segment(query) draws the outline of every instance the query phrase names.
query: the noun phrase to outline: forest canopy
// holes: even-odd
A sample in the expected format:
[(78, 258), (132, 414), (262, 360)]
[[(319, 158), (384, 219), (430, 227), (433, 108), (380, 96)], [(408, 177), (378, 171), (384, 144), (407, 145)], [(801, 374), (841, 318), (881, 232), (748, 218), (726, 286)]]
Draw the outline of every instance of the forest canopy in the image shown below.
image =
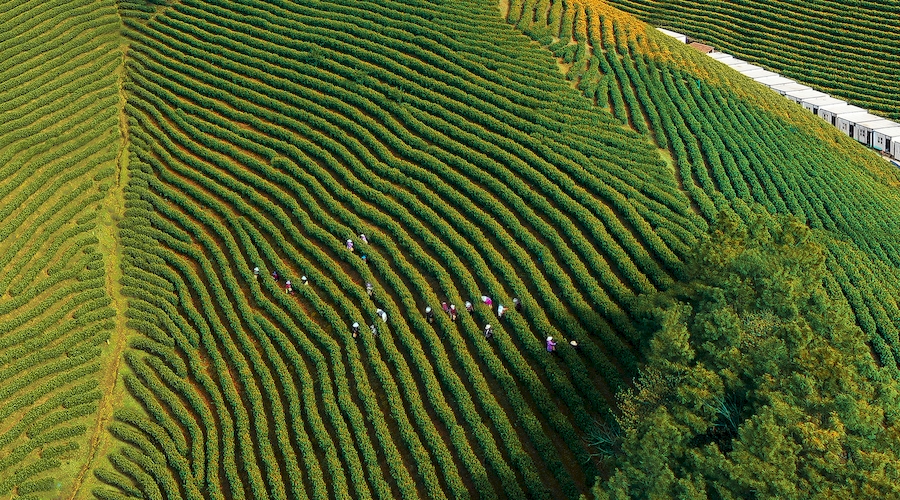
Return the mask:
[(825, 255), (813, 232), (794, 218), (758, 217), (747, 225), (728, 215), (720, 217), (686, 261), (686, 279), (666, 291), (640, 296), (638, 310), (647, 335), (643, 350), (647, 359), (633, 387), (618, 394), (618, 411), (612, 422), (599, 428), (594, 443), (612, 465), (610, 477), (599, 480), (593, 491), (596, 498), (722, 498), (900, 498), (897, 383), (879, 369), (862, 332), (854, 322), (845, 304), (828, 296), (823, 285)]

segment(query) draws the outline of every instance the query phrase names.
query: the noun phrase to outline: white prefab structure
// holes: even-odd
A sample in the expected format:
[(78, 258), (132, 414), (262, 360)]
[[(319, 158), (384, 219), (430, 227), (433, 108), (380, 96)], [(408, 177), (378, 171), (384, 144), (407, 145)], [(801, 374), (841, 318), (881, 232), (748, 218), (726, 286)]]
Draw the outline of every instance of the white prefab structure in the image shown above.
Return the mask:
[(754, 80), (764, 85), (771, 87), (774, 85), (781, 85), (789, 83), (796, 83), (795, 81), (781, 76), (776, 75), (774, 76), (765, 77), (759, 78), (755, 78)]
[(728, 65), (733, 64), (737, 64), (745, 62), (741, 60), (729, 55), (729, 56), (722, 58), (717, 59), (720, 63)]
[[(878, 128), (873, 131), (873, 136), (872, 147), (879, 151), (886, 151), (890, 153), (895, 142), (900, 142), (900, 124), (899, 126), (888, 128)], [(899, 159), (900, 159), (900, 156), (895, 156)]]
[(818, 114), (819, 107), (823, 106), (839, 104), (845, 104), (847, 102), (827, 95), (824, 96), (814, 97), (801, 100), (802, 106), (814, 114)]
[[(850, 104), (776, 73), (734, 57), (728, 53), (711, 51), (707, 55), (757, 82), (767, 86), (779, 94), (799, 104), (828, 123), (860, 142), (877, 150), (886, 152), (900, 161), (900, 124), (871, 114), (864, 109)], [(687, 36), (661, 28), (656, 28), (661, 32), (679, 40), (683, 43), (687, 43)]]
[(873, 115), (864, 110), (860, 112), (839, 112), (833, 116), (835, 116), (835, 126), (843, 133), (851, 137), (854, 137), (855, 124), (872, 120)]
[(839, 103), (829, 104), (820, 104), (816, 113), (820, 117), (827, 122), (836, 127), (838, 126), (837, 119), (839, 115), (846, 115), (860, 113), (865, 113), (866, 109), (851, 105), (843, 101)]
[(790, 91), (795, 91), (807, 90), (811, 89), (811, 87), (795, 82), (790, 82), (786, 83), (778, 84), (774, 85), (770, 85), (770, 88), (775, 91), (781, 95), (786, 95)]
[(745, 65), (754, 66), (746, 61), (736, 58), (732, 58), (721, 60), (719, 61), (733, 68), (743, 66)]
[(687, 43), (687, 37), (686, 35), (669, 30), (661, 28), (656, 28), (661, 32), (673, 38), (674, 38), (683, 43)]
[(898, 126), (896, 122), (879, 117), (875, 117), (876, 119), (872, 121), (861, 121), (856, 123), (854, 130), (854, 138), (859, 142), (871, 147), (874, 145), (874, 131), (878, 129), (886, 129)]
[(779, 76), (775, 73), (761, 68), (760, 69), (744, 71), (740, 71), (741, 73), (750, 78), (753, 79), (769, 76)]
[(758, 69), (762, 69), (761, 67), (748, 63), (744, 62), (737, 64), (729, 64), (729, 67), (739, 72), (748, 71)]
[(807, 90), (789, 91), (788, 90), (785, 94), (786, 97), (796, 103), (799, 104), (804, 100), (823, 97), (828, 97), (828, 95), (822, 92), (812, 89)]

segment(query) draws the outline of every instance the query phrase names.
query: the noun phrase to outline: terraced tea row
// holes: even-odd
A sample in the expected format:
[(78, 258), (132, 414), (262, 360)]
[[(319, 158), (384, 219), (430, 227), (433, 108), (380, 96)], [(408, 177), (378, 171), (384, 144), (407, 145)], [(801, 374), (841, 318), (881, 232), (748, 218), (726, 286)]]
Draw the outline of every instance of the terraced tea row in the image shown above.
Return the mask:
[[(790, 145), (811, 135), (670, 64), (665, 47), (621, 15), (535, 2), (523, 28), (562, 39), (551, 47), (572, 67), (568, 74), (598, 104), (612, 103), (612, 116), (579, 100), (541, 55), (482, 2), (441, 5), (424, 2), (312, 2), (306, 5), (190, 0), (127, 18), (129, 47), (127, 112), (133, 142), (127, 216), (122, 231), (130, 326), (139, 333), (124, 356), (130, 369), (124, 383), (144, 410), (121, 410), (110, 430), (124, 445), (96, 475), (109, 486), (94, 490), (100, 498), (253, 497), (540, 497), (583, 493), (596, 472), (582, 437), (637, 365), (629, 306), (634, 294), (668, 286), (685, 252), (718, 211), (757, 203), (771, 211), (797, 213), (830, 240), (835, 234), (850, 241), (829, 245), (829, 292), (846, 296), (881, 360), (896, 372), (897, 307), (889, 277), (896, 275), (889, 219), (861, 216), (895, 204), (885, 186), (842, 153), (819, 147), (803, 153)], [(442, 314), (430, 325), (423, 308), (475, 299), (484, 293), (505, 304), (518, 297), (524, 307), (500, 322), (481, 304), (455, 322)], [(556, 359), (544, 350), (545, 335), (580, 341), (580, 351), (560, 350)], [(650, 143), (668, 149), (676, 167), (673, 175)], [(273, 271), (295, 283), (290, 294), (267, 275)], [(826, 176), (817, 176), (820, 157), (832, 162)], [(495, 326), (493, 340), (481, 334), (487, 322)], [(346, 238), (357, 239), (356, 253), (344, 247)], [(510, 16), (530, 7), (513, 2)], [(349, 326), (363, 323), (359, 339)]]
[(765, 89), (736, 74), (719, 76), (714, 84), (697, 76), (707, 72), (710, 62), (691, 50), (672, 45), (654, 30), (638, 30), (631, 20), (601, 2), (511, 2), (507, 18), (549, 45), (567, 67), (567, 77), (599, 106), (608, 107), (615, 116), (668, 151), (673, 158), (679, 183), (706, 219), (711, 220), (718, 211), (732, 206), (746, 216), (750, 205), (759, 204), (771, 213), (792, 213), (813, 228), (823, 230), (823, 241), (850, 240), (853, 244), (831, 246), (827, 264), (837, 282), (829, 289), (845, 296), (852, 306), (859, 324), (869, 336), (879, 359), (895, 372), (899, 345), (895, 279), (898, 262), (895, 246), (897, 202), (894, 192), (897, 178), (883, 166), (883, 162), (842, 134), (827, 129), (796, 105), (770, 100), (768, 110), (749, 104), (745, 97), (759, 91), (763, 100)]
[(612, 4), (657, 26), (668, 26), (737, 56), (762, 64), (778, 72), (890, 118), (900, 118), (900, 104), (896, 98), (900, 93), (900, 70), (895, 62), (900, 55), (900, 38), (895, 27), (900, 26), (900, 2), (893, 0), (875, 3), (850, 3), (831, 0), (800, 1), (796, 0), (772, 0), (749, 3), (709, 1), (694, 2), (678, 1), (612, 0)]
[(4, 116), (0, 130), (0, 497), (71, 494), (86, 472), (82, 470), (102, 429), (98, 424), (98, 405), (107, 403), (102, 394), (111, 362), (109, 340), (115, 314), (107, 294), (104, 258), (99, 251), (102, 238), (112, 237), (114, 230), (102, 211), (116, 183), (115, 163), (118, 147), (116, 70), (121, 61), (117, 46), (118, 22), (113, 2), (32, 2), (7, 6), (0, 15), (0, 116)]
[[(595, 474), (583, 437), (619, 386), (635, 371), (634, 332), (626, 306), (635, 293), (666, 285), (704, 221), (696, 216), (656, 152), (635, 134), (618, 127), (575, 95), (553, 68), (537, 64), (543, 53), (496, 16), (496, 6), (482, 2), (307, 2), (302, 5), (187, 0), (148, 15), (129, 18), (128, 113), (133, 143), (128, 217), (124, 224), (126, 291), (131, 297), (130, 325), (143, 334), (129, 349), (127, 385), (149, 414), (121, 413), (112, 431), (127, 444), (99, 476), (120, 494), (162, 498), (232, 495), (236, 497), (542, 497), (583, 493)], [(461, 306), (467, 299), (479, 305), (454, 322), (442, 314), (430, 325), (422, 311), (446, 301)], [(501, 320), (476, 299), (483, 294), (511, 307), (514, 296), (524, 305)], [(553, 356), (544, 349), (546, 336), (580, 343)], [(292, 295), (267, 276), (274, 271), (294, 283)], [(355, 340), (349, 325), (362, 322), (362, 335)], [(481, 330), (490, 322), (495, 337), (486, 340)], [(98, 488), (97, 496), (113, 497), (112, 489)], [(344, 246), (347, 238), (356, 239), (355, 253)], [(374, 300), (365, 293), (366, 282), (374, 285)], [(497, 54), (495, 42), (514, 48)]]

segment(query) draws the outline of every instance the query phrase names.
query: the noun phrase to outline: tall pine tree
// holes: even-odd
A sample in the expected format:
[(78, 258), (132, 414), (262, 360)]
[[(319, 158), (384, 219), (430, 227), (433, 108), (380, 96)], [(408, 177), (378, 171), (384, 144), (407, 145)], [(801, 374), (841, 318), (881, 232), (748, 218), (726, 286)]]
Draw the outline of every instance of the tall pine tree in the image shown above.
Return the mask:
[(722, 216), (686, 263), (686, 280), (663, 292), (641, 298), (638, 309), (648, 333), (643, 348), (647, 361), (634, 387), (620, 394), (617, 417), (597, 438), (612, 463), (612, 475), (599, 481), (592, 491), (597, 499), (653, 498), (718, 499), (767, 498), (798, 499), (821, 498), (900, 498), (900, 436), (897, 382), (877, 368), (860, 329), (855, 325), (844, 303), (830, 299), (823, 287), (825, 254), (807, 227), (794, 220), (762, 217), (744, 225), (734, 216)]

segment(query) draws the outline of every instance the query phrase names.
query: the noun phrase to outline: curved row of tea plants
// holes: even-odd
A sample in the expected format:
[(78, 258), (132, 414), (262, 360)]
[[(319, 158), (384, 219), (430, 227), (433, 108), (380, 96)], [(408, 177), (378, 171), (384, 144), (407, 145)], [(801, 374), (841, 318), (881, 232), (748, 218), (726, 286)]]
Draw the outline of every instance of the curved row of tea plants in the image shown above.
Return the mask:
[(900, 55), (900, 36), (896, 28), (900, 23), (900, 2), (893, 0), (875, 3), (850, 3), (833, 0), (800, 1), (796, 0), (773, 0), (741, 3), (714, 1), (691, 2), (676, 0), (671, 1), (611, 0), (612, 4), (657, 26), (666, 26), (712, 44), (718, 49), (766, 66), (780, 73), (893, 119), (900, 119), (900, 68), (895, 62)]
[(709, 68), (698, 61), (702, 56), (675, 45), (654, 30), (638, 30), (633, 21), (600, 2), (532, 2), (521, 0), (511, 2), (507, 18), (548, 45), (568, 67), (567, 76), (589, 97), (635, 130), (642, 132), (671, 154), (680, 185), (706, 219), (711, 219), (716, 212), (741, 200), (735, 208), (748, 215), (746, 207), (757, 203), (772, 213), (792, 213), (822, 233), (825, 242), (835, 238), (852, 242), (848, 245), (829, 245), (828, 264), (835, 281), (829, 290), (846, 296), (862, 329), (867, 333), (879, 360), (894, 373), (900, 348), (895, 279), (899, 264), (895, 242), (898, 202), (893, 188), (882, 181), (893, 179), (875, 157), (837, 132), (825, 130), (801, 108), (779, 101), (770, 109), (748, 103), (745, 96), (765, 89), (735, 74), (724, 80), (742, 87), (723, 87), (721, 83), (711, 83), (691, 72)]
[(118, 22), (114, 2), (28, 2), (8, 4), (0, 15), (0, 116), (4, 116), (0, 128), (0, 497), (32, 497), (66, 494), (90, 455), (90, 443), (98, 429), (97, 416), (107, 345), (115, 314), (106, 287), (104, 260), (98, 250), (101, 219), (97, 213), (115, 182), (115, 160), (118, 149), (116, 70), (121, 61), (117, 48)]
[[(99, 497), (371, 498), (576, 496), (589, 486), (596, 471), (583, 437), (618, 388), (635, 373), (634, 331), (627, 308), (633, 295), (666, 286), (679, 268), (679, 257), (704, 227), (653, 148), (578, 97), (537, 48), (498, 17), (495, 6), (485, 2), (371, 1), (313, 1), (304, 4), (185, 0), (157, 10), (124, 11), (129, 45), (126, 86), (131, 148), (128, 208), (122, 227), (129, 325), (139, 333), (127, 351), (127, 386), (146, 414), (122, 410), (111, 430), (124, 446), (96, 476), (109, 486), (94, 490)], [(517, 296), (524, 308), (501, 321), (481, 303), (454, 323), (440, 313), (434, 326), (425, 322), (424, 307), (478, 300), (482, 293), (509, 307)], [(543, 346), (549, 334), (567, 348), (551, 357)], [(273, 271), (295, 283), (293, 296), (268, 276)], [(363, 325), (361, 338), (354, 340), (349, 327), (355, 321)], [(481, 329), (493, 324), (495, 338), (487, 342)], [(344, 248), (347, 237), (356, 240), (356, 253)], [(365, 295), (366, 282), (375, 285), (374, 300)], [(386, 324), (375, 314), (376, 307), (388, 313)], [(567, 347), (568, 339), (578, 339), (579, 352)]]
[[(730, 206), (747, 215), (753, 205), (802, 217), (828, 241), (829, 293), (845, 295), (880, 360), (895, 373), (899, 339), (893, 209), (897, 203), (877, 168), (816, 142), (811, 119), (798, 125), (748, 102), (672, 64), (683, 56), (632, 18), (597, 2), (511, 1), (507, 21), (498, 16), (495, 2), (404, 0), (269, 2), (250, 0), (185, 0), (165, 5), (121, 4), (129, 42), (126, 111), (132, 143), (126, 217), (122, 229), (129, 326), (138, 333), (127, 349), (125, 385), (143, 410), (121, 410), (110, 429), (122, 446), (96, 474), (105, 485), (93, 490), (99, 498), (362, 498), (573, 497), (586, 491), (597, 471), (584, 438), (618, 389), (637, 372), (636, 333), (630, 309), (634, 295), (667, 287), (680, 272), (680, 260), (718, 211)], [(475, 312), (427, 323), (423, 309), (475, 301)], [(519, 297), (524, 307), (501, 321), (476, 299), (483, 293), (508, 306)], [(506, 21), (534, 36), (560, 56), (559, 66)], [(566, 347), (553, 357), (543, 347), (549, 334)], [(273, 271), (295, 283), (292, 295), (268, 276)], [(594, 104), (570, 89), (558, 66)], [(353, 321), (363, 325), (360, 339), (350, 335)], [(494, 339), (483, 338), (484, 324), (494, 325)], [(356, 241), (356, 253), (343, 246), (348, 237)], [(567, 340), (578, 339), (580, 351), (568, 349)]]

